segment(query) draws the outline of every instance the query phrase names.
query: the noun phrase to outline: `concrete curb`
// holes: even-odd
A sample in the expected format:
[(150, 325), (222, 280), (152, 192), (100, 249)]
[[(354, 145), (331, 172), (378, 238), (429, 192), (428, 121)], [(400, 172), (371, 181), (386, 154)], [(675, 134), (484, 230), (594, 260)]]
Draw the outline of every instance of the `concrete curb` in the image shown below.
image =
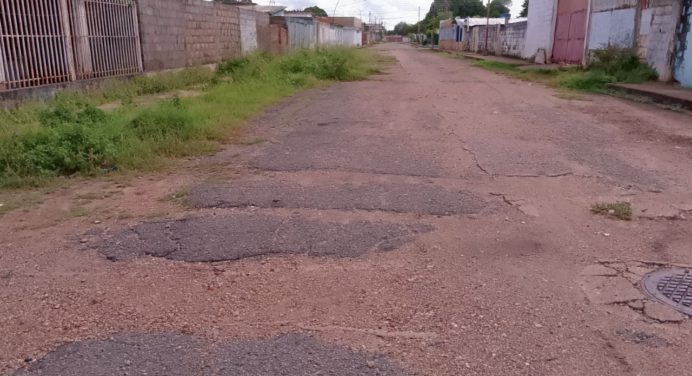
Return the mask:
[(607, 85), (609, 88), (626, 93), (645, 97), (656, 103), (669, 104), (678, 105), (687, 110), (692, 110), (692, 90), (681, 89), (670, 86), (671, 87), (655, 84), (629, 84), (615, 83)]

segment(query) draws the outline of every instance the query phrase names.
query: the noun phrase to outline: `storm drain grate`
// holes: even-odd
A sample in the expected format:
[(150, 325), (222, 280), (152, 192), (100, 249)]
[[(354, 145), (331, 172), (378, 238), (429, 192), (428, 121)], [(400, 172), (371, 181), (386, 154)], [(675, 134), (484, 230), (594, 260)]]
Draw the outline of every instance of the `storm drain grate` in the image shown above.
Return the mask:
[(666, 269), (650, 273), (645, 276), (642, 282), (644, 290), (652, 297), (672, 307), (677, 310), (686, 314), (692, 316), (692, 274), (690, 270), (680, 269)]

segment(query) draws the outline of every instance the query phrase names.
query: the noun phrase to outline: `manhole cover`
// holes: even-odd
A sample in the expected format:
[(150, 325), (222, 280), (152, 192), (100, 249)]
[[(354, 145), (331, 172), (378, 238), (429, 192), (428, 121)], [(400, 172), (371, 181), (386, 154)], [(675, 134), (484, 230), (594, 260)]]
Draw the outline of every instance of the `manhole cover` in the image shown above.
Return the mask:
[(677, 310), (686, 314), (692, 316), (692, 274), (690, 270), (680, 269), (666, 269), (653, 272), (646, 275), (642, 282), (644, 290), (652, 297), (672, 307)]

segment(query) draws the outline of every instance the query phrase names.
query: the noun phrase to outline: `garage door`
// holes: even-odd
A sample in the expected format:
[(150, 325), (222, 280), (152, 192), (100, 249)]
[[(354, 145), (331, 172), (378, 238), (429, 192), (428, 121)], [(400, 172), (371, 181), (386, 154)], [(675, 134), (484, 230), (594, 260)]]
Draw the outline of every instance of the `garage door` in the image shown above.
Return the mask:
[(552, 58), (554, 62), (574, 63), (578, 64), (582, 62), (586, 31), (587, 9), (587, 0), (559, 0), (558, 7), (556, 27), (553, 47)]

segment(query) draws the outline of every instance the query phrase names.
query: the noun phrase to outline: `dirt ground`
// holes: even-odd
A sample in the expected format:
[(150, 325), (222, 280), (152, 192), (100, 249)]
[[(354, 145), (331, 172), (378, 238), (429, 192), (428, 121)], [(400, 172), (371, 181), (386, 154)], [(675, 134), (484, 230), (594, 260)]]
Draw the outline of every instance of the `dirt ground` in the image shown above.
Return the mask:
[[(638, 285), (644, 274), (664, 266), (692, 264), (692, 191), (692, 116), (600, 95), (565, 100), (548, 88), (481, 70), (464, 61), (398, 44), (384, 44), (374, 48), (398, 59), (385, 73), (361, 82), (343, 83), (302, 93), (266, 111), (248, 125), (245, 144), (228, 145), (217, 155), (185, 161), (177, 170), (125, 180), (86, 181), (52, 193), (42, 204), (0, 216), (0, 373), (24, 375), (318, 375), (692, 375), (692, 321), (644, 295)], [(591, 214), (593, 203), (623, 201), (632, 203), (633, 220), (624, 221)]]

